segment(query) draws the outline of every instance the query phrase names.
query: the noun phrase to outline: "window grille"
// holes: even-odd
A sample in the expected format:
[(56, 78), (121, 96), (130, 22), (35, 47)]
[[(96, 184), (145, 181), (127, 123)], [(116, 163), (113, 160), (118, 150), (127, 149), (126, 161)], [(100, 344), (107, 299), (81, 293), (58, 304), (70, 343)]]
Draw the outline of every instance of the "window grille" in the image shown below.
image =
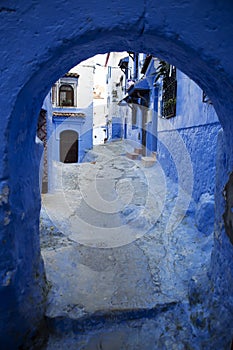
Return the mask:
[(162, 111), (162, 117), (165, 118), (170, 118), (175, 116), (176, 114), (176, 103), (177, 87), (176, 72), (176, 68), (171, 66), (170, 65), (171, 68), (163, 78), (163, 89), (162, 98), (163, 102)]

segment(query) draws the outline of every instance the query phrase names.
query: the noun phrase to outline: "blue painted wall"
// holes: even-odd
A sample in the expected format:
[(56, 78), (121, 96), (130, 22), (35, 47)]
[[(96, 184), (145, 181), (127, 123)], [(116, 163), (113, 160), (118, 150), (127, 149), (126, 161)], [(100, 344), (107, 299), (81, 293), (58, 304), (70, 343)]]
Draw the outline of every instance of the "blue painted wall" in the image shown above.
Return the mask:
[[(218, 118), (212, 105), (208, 104), (202, 102), (202, 90), (189, 78), (178, 70), (177, 73), (177, 113), (176, 117), (168, 119), (158, 118), (158, 159), (161, 164), (166, 175), (176, 182), (177, 180), (182, 187), (182, 182), (179, 181), (176, 169), (181, 163), (174, 160), (171, 155), (171, 150), (180, 156), (180, 161), (182, 158), (182, 153), (184, 148), (188, 151), (191, 160), (194, 183), (193, 188), (193, 197), (197, 202), (201, 195), (207, 192), (213, 195), (215, 188), (216, 154), (218, 133), (221, 128)], [(177, 143), (177, 133), (183, 141), (183, 144)], [(185, 175), (186, 170), (184, 165), (183, 171)]]
[[(92, 104), (86, 108), (69, 108), (69, 113), (81, 113), (85, 114), (85, 117), (78, 117), (73, 118), (71, 117), (67, 118), (65, 117), (61, 118), (53, 117), (47, 113), (49, 121), (50, 129), (49, 140), (51, 137), (50, 147), (53, 147), (51, 152), (52, 156), (52, 160), (60, 161), (60, 133), (65, 130), (73, 130), (77, 132), (79, 136), (78, 158), (78, 162), (82, 162), (85, 152), (93, 148), (93, 104)], [(62, 112), (67, 112), (67, 108), (53, 108), (53, 111)]]
[[(153, 122), (149, 122), (146, 129), (147, 130), (146, 139), (146, 146), (148, 154), (149, 156), (151, 153), (152, 152), (156, 152), (157, 150), (157, 131)], [(156, 120), (157, 120), (157, 116), (153, 119)]]
[[(201, 195), (206, 192), (213, 194), (215, 190), (216, 157), (217, 139), (218, 133), (221, 128), (219, 123), (215, 123), (211, 124), (207, 124), (203, 126), (197, 126), (170, 131), (158, 132), (158, 159), (166, 175), (170, 177), (173, 181), (177, 182), (177, 180), (182, 187), (182, 182), (179, 181), (177, 171), (177, 162), (174, 161), (169, 150), (173, 150), (175, 153), (180, 154), (180, 158), (182, 159), (183, 146), (187, 149), (191, 159), (193, 174), (193, 179), (194, 181), (192, 194), (195, 201), (198, 201)], [(181, 148), (180, 143), (176, 143), (177, 132), (182, 139), (184, 143)], [(184, 166), (183, 171), (185, 175), (186, 170)]]
[(155, 70), (153, 61), (152, 60), (150, 67), (149, 65), (148, 69), (150, 76), (148, 80), (149, 84), (151, 88), (150, 98), (151, 118), (152, 118), (151, 122), (148, 123), (146, 128), (147, 132), (147, 139), (146, 143), (147, 151), (148, 155), (151, 155), (151, 152), (157, 152), (158, 144), (157, 146), (158, 128), (158, 96), (159, 90), (157, 86), (154, 86), (155, 75), (152, 73), (155, 73)]
[(120, 139), (123, 137), (123, 130), (122, 119), (119, 117), (112, 117), (112, 135), (111, 135), (113, 140)]
[[(49, 92), (45, 99), (43, 103), (43, 107), (47, 112), (47, 139), (48, 177), (48, 190), (52, 192), (55, 188), (53, 166), (53, 161), (60, 162), (60, 135), (62, 131), (67, 130), (72, 130), (77, 132), (79, 137), (78, 142), (78, 162), (82, 162), (85, 155), (88, 150), (92, 149), (93, 145), (93, 103), (86, 108), (73, 108), (69, 107), (68, 112), (71, 113), (84, 113), (86, 117), (74, 117), (76, 118), (68, 117), (57, 117), (52, 115), (54, 111), (63, 113), (67, 112), (67, 108), (53, 108), (51, 102), (51, 92)], [(44, 164), (41, 162), (41, 166)]]
[[(142, 145), (142, 118), (143, 120), (142, 114), (145, 113), (146, 117), (146, 123), (144, 127), (146, 132), (146, 155), (150, 156), (152, 151), (153, 152), (157, 150), (157, 130), (158, 96), (158, 87), (154, 85), (156, 74), (156, 68), (154, 63), (154, 59), (151, 59), (143, 78), (147, 81), (150, 91), (148, 98), (148, 107), (145, 107), (140, 104), (134, 104), (134, 108), (136, 109), (136, 124), (132, 126), (132, 118), (127, 117), (128, 123), (126, 137), (128, 139), (138, 143), (138, 145)], [(129, 112), (128, 114), (132, 115), (132, 106), (128, 107)], [(138, 67), (139, 76), (141, 76), (140, 72), (140, 68)], [(144, 60), (147, 55), (144, 55)]]

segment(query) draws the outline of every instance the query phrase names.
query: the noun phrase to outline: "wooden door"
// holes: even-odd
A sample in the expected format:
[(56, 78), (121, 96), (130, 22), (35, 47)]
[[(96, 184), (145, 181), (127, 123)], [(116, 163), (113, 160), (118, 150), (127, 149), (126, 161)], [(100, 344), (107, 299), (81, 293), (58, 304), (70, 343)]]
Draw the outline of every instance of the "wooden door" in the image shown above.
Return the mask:
[(60, 161), (64, 163), (77, 163), (78, 161), (78, 133), (74, 131), (70, 130), (66, 130), (60, 133)]

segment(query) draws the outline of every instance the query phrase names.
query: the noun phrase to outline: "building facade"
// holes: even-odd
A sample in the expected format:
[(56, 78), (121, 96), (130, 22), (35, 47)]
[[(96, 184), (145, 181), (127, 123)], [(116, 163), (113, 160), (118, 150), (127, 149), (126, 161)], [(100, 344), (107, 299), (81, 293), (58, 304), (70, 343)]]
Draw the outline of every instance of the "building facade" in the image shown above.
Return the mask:
[(88, 59), (73, 68), (63, 76), (53, 85), (51, 90), (44, 100), (43, 107), (44, 115), (46, 115), (46, 128), (39, 133), (45, 138), (40, 138), (44, 144), (44, 154), (42, 167), (44, 168), (42, 178), (42, 192), (53, 191), (57, 186), (57, 163), (81, 163), (85, 155), (93, 146), (93, 81), (94, 65), (92, 59)]
[(93, 125), (93, 63), (92, 59), (89, 59), (72, 68), (68, 73), (57, 81), (52, 88), (52, 132), (48, 135), (51, 140), (53, 145), (52, 150), (52, 160), (59, 161), (66, 163), (72, 163), (81, 162), (86, 152), (93, 147), (93, 143), (92, 131)]
[[(188, 153), (192, 167), (193, 187), (192, 196), (197, 203), (201, 196), (206, 193), (213, 195), (215, 190), (216, 160), (218, 134), (221, 128), (217, 115), (210, 100), (206, 99), (203, 91), (199, 86), (183, 73), (176, 68), (176, 75), (177, 87), (175, 95), (175, 108), (171, 117), (167, 118), (162, 113), (162, 107), (158, 110), (158, 123), (157, 134), (158, 144), (157, 149), (158, 159), (166, 175), (186, 188), (187, 187), (185, 175), (187, 172), (187, 163), (181, 160), (184, 158), (184, 152)], [(162, 88), (160, 85), (159, 101), (160, 99), (160, 106), (162, 106)]]
[[(124, 79), (125, 93), (119, 104), (121, 117), (122, 137), (131, 140), (136, 147), (142, 147), (142, 155), (151, 156), (154, 152), (166, 176), (170, 177), (173, 181), (185, 186), (185, 179), (180, 175), (186, 173), (186, 165), (182, 160), (185, 151), (189, 154), (192, 165), (192, 174), (194, 186), (192, 196), (197, 202), (204, 193), (214, 194), (214, 190), (216, 163), (215, 164), (216, 154), (217, 136), (221, 127), (216, 113), (210, 100), (199, 86), (186, 75), (173, 66), (150, 55), (130, 53), (118, 63), (124, 71)], [(134, 72), (134, 75), (129, 76), (128, 70)]]

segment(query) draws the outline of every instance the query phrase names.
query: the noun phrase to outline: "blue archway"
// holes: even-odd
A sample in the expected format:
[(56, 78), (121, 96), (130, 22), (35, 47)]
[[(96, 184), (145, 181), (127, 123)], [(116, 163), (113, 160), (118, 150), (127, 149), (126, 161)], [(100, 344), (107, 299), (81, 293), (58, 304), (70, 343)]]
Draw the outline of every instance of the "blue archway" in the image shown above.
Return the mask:
[(212, 100), (224, 130), (219, 139), (216, 197), (217, 218), (212, 277), (217, 295), (224, 289), (226, 299), (233, 291), (232, 248), (225, 233), (222, 219), (225, 203), (221, 193), (233, 166), (232, 138), (233, 92), (233, 42), (232, 38), (233, 26), (232, 18), (233, 6), (229, 1), (217, 4), (210, 0), (201, 3), (197, 1), (189, 2), (173, 0), (128, 2), (117, 1), (106, 7), (106, 1), (99, 1), (97, 8), (94, 1), (71, 1), (69, 5), (60, 0), (54, 0), (49, 2), (37, 1), (30, 5), (25, 1), (19, 5), (15, 3), (0, 8), (0, 13), (5, 15), (1, 20), (1, 37), (2, 57), (0, 67), (2, 73), (1, 106), (1, 158), (0, 162), (2, 195), (1, 200), (1, 218), (3, 222), (1, 229), (1, 240), (3, 247), (1, 258), (2, 285), (0, 290), (1, 294), (1, 342), (5, 349), (14, 349), (24, 342), (26, 337), (31, 338), (40, 327), (43, 322), (45, 286), (43, 264), (40, 255), (38, 227), (40, 206), (39, 180), (38, 176), (40, 148), (35, 142), (37, 118), (43, 100), (52, 84), (73, 66), (84, 59), (98, 53), (128, 50), (151, 53), (174, 64), (202, 87)]

